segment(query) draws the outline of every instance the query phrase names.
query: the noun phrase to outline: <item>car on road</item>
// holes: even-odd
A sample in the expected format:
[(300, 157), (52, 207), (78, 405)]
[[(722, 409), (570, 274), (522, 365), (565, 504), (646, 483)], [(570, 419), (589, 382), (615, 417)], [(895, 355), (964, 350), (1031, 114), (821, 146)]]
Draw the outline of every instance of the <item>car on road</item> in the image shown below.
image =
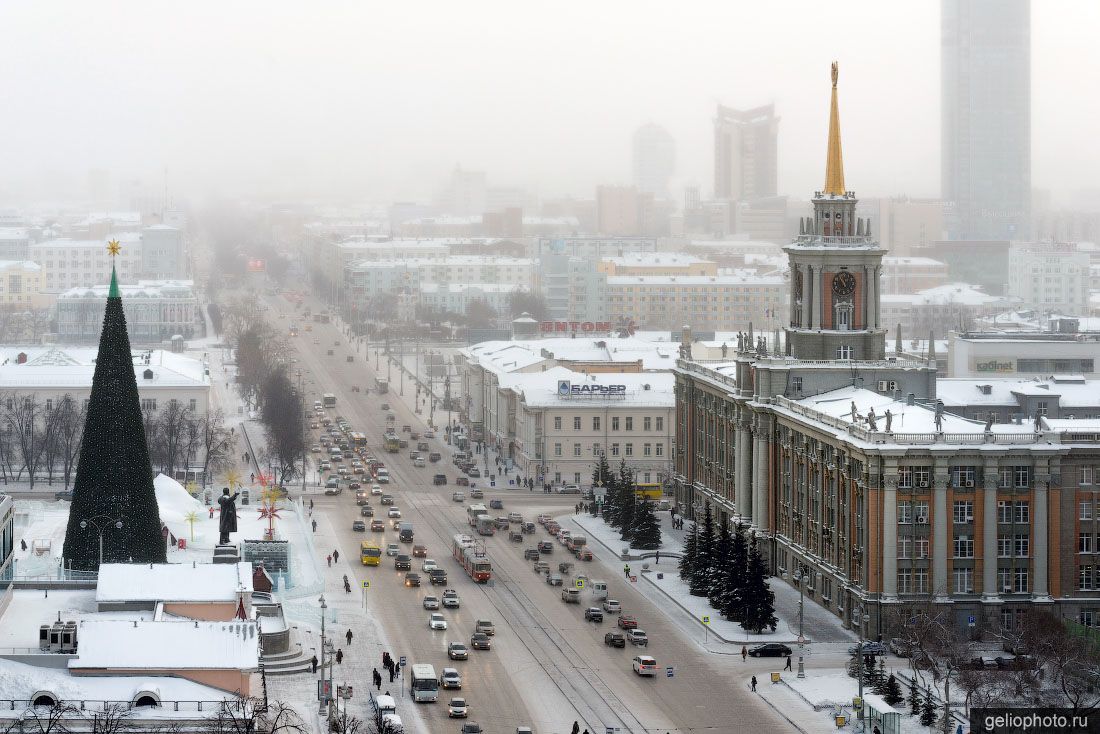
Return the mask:
[(521, 514), (517, 512), (510, 512), (508, 516), (509, 523), (522, 523), (523, 519)]
[(491, 650), (491, 640), (487, 635), (481, 632), (475, 632), (471, 637), (470, 648), (477, 650)]
[(445, 474), (436, 474), (433, 478), (433, 485), (438, 486), (447, 485), (447, 478)]
[(389, 411), (390, 409), (390, 404), (388, 403), (382, 403), (380, 407), (382, 411)]
[(504, 509), (503, 501), (499, 499), (490, 500), (489, 507), (491, 509)]
[(464, 660), (468, 659), (468, 649), (464, 644), (457, 642), (449, 642), (447, 648), (448, 658), (454, 660)]
[(621, 604), (618, 600), (612, 599), (605, 599), (602, 605), (603, 611), (608, 614), (619, 614), (622, 610)]
[(399, 554), (395, 556), (394, 566), (395, 570), (399, 570), (411, 571), (411, 560), (407, 554)]
[(559, 574), (547, 574), (546, 579), (546, 584), (553, 586), (562, 586), (563, 582), (562, 576)]
[(427, 551), (426, 546), (422, 545), (414, 545), (412, 548), (412, 553), (413, 557), (417, 557), (422, 558), (426, 557)]
[(355, 520), (352, 524), (352, 530), (356, 532), (366, 532), (366, 527), (365, 523), (361, 520)]
[(442, 458), (440, 452), (430, 452), (428, 456), (428, 460), (433, 463), (439, 462)]
[(370, 530), (373, 532), (385, 532), (385, 527), (384, 522), (380, 519), (375, 519), (371, 521)]
[(586, 562), (591, 562), (593, 559), (593, 555), (591, 551), (586, 548), (582, 548), (577, 554), (578, 560)]
[(553, 551), (553, 546), (551, 542), (547, 541), (542, 541), (538, 543), (538, 549), (540, 553), (545, 554), (551, 554)]
[[(862, 645), (862, 654), (866, 656), (883, 656), (889, 654), (889, 647), (884, 643), (873, 641), (865, 641)], [(851, 645), (848, 649), (848, 654), (851, 655), (857, 654), (860, 650), (858, 645)]]
[[(356, 481), (349, 482), (349, 488), (353, 490), (360, 490), (362, 486), (360, 482)], [(366, 500), (365, 494), (363, 502), (359, 502), (358, 504), (363, 504)]]
[(428, 595), (423, 598), (422, 605), (425, 610), (438, 610), (440, 607), (440, 602), (438, 598), (434, 596)]
[[(448, 704), (448, 718), (465, 718), (468, 713), (468, 707), (464, 698), (458, 697), (452, 697)], [(444, 685), (445, 689), (448, 686)]]
[(371, 487), (371, 496), (378, 496), (382, 494), (382, 490), (380, 484), (374, 483)]
[(392, 495), (386, 494), (382, 494), (380, 500), (380, 505), (393, 505), (394, 499)]
[(440, 678), (441, 686), (445, 689), (462, 689), (462, 683), (461, 676), (456, 668), (443, 668)]
[(73, 497), (73, 490), (62, 490), (55, 493), (55, 500), (65, 500), (72, 501)]
[(493, 524), (494, 528), (498, 530), (506, 530), (509, 526), (509, 520), (505, 517), (498, 517), (494, 519)]
[(785, 657), (791, 655), (792, 651), (790, 647), (782, 643), (770, 642), (757, 645), (749, 649), (747, 655), (754, 657)]
[(524, 550), (524, 560), (531, 560), (535, 561), (539, 560), (540, 556), (539, 550), (535, 547), (529, 547)]
[(476, 723), (466, 723), (459, 729), (459, 734), (483, 734), (484, 731), (480, 725)]
[(529, 521), (522, 523), (522, 532), (527, 533), (534, 533), (535, 529), (535, 523)]
[(417, 468), (422, 468), (426, 467), (426, 460), (422, 457), (418, 457), (413, 460), (413, 466)]
[(402, 523), (402, 521), (399, 516), (398, 518), (391, 518), (391, 528), (394, 530), (399, 530)]
[(637, 628), (638, 624), (636, 617), (632, 615), (620, 615), (617, 621), (617, 626), (621, 629), (627, 630)]
[(462, 503), (465, 499), (465, 493), (461, 491), (456, 491), (452, 493), (452, 500), (455, 502)]
[(482, 633), (491, 636), (495, 635), (495, 628), (491, 620), (483, 619), (478, 619), (475, 624), (475, 632)]
[(510, 531), (508, 536), (510, 541), (515, 542), (522, 542), (524, 538), (522, 533), (517, 531)]
[(448, 581), (447, 575), (445, 569), (437, 568), (428, 572), (429, 582), (433, 585), (445, 585)]
[(444, 589), (442, 596), (442, 603), (444, 608), (449, 608), (456, 609), (460, 607), (460, 600), (457, 592), (453, 589)]
[(434, 569), (438, 568), (437, 562), (433, 559), (428, 558), (423, 561), (421, 571), (427, 573)]
[(360, 512), (361, 516), (366, 517), (374, 517), (374, 511), (372, 507), (367, 505), (360, 508)]
[(640, 676), (656, 676), (658, 671), (656, 660), (652, 657), (648, 656), (635, 656), (632, 662), (632, 666), (635, 673)]
[(325, 496), (336, 496), (340, 494), (341, 490), (336, 479), (335, 478), (327, 480), (325, 487)]
[(584, 617), (586, 621), (590, 621), (598, 623), (602, 623), (604, 616), (603, 611), (597, 607), (590, 607), (585, 610)]
[(475, 466), (471, 466), (467, 471), (467, 476), (471, 478), (481, 478), (481, 471)]
[(399, 508), (391, 506), (387, 513), (389, 518), (401, 518), (402, 514)]
[(534, 562), (533, 567), (534, 572), (539, 573), (547, 573), (549, 570), (549, 564), (545, 561), (540, 560)]
[[(576, 604), (580, 604), (580, 590), (573, 588), (564, 588), (561, 593), (561, 598), (564, 603)], [(586, 617), (587, 619), (587, 612)]]
[(648, 646), (648, 637), (645, 631), (639, 628), (626, 630), (626, 638), (632, 645), (645, 647)]
[(614, 631), (604, 634), (604, 644), (607, 646), (619, 648), (625, 648), (626, 642), (625, 637), (622, 632)]
[(311, 453), (321, 453), (322, 450), (320, 445), (314, 445), (310, 448)]
[(407, 587), (420, 587), (421, 581), (419, 574), (412, 572), (405, 573), (404, 585)]
[(447, 623), (445, 618), (440, 613), (432, 613), (429, 617), (428, 625), (431, 630), (447, 630)]
[(386, 546), (386, 556), (397, 556), (399, 553), (399, 547), (396, 543), (391, 543)]

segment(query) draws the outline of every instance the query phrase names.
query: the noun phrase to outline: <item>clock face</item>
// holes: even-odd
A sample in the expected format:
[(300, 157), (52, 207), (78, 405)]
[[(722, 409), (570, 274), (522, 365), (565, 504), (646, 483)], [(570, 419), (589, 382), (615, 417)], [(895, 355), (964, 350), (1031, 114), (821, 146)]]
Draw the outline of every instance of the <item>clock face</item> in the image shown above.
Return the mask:
[(833, 277), (832, 286), (834, 293), (844, 296), (851, 295), (854, 291), (856, 287), (856, 279), (850, 272), (842, 271)]

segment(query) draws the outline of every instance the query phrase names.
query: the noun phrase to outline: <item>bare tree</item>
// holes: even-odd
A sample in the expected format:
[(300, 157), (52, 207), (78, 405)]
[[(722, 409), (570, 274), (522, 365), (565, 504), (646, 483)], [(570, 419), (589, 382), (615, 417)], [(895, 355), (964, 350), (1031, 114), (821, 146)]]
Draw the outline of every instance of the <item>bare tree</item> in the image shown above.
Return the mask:
[(84, 715), (74, 706), (61, 702), (55, 702), (48, 706), (39, 706), (31, 705), (14, 721), (9, 725), (5, 732), (14, 732), (38, 734), (67, 734), (71, 731), (69, 724), (74, 723)]
[(119, 734), (131, 728), (129, 720), (132, 715), (132, 710), (128, 705), (118, 702), (110, 702), (105, 704), (102, 710), (92, 712), (89, 721), (91, 725), (91, 731), (95, 734)]
[(206, 414), (201, 423), (200, 430), (201, 447), (203, 452), (203, 476), (208, 477), (212, 474), (223, 472), (233, 465), (236, 455), (237, 437), (235, 431), (226, 428), (224, 415), (221, 410), (215, 410)]
[(58, 413), (58, 419), (54, 430), (57, 442), (62, 474), (65, 488), (68, 489), (72, 480), (79, 454), (85, 420), (85, 407), (70, 395), (66, 394), (55, 409)]
[[(969, 666), (972, 656), (972, 643), (965, 632), (957, 624), (950, 608), (938, 607), (930, 601), (914, 604), (895, 611), (895, 618), (901, 623), (895, 625), (910, 652), (910, 661), (914, 678), (919, 679), (923, 687), (933, 688), (945, 703), (945, 718), (950, 709), (951, 687), (962, 670)], [(971, 678), (971, 686), (979, 682)]]
[(249, 697), (225, 701), (217, 715), (210, 720), (207, 729), (210, 734), (295, 734), (307, 734), (309, 730), (305, 723), (292, 707), (282, 702), (274, 701), (265, 704), (261, 698)]
[(1035, 665), (1042, 670), (1049, 671), (1052, 681), (1074, 713), (1086, 713), (1100, 708), (1100, 656), (1095, 645), (1082, 637), (1072, 634), (1064, 621), (1056, 615), (1042, 610), (1035, 610), (1028, 613), (1023, 626), (1022, 642), (1023, 649), (1033, 656)]
[(279, 369), (271, 374), (264, 383), (261, 395), (262, 401), (262, 420), (266, 428), (269, 457), (275, 464), (277, 482), (287, 480), (295, 475), (297, 462), (302, 459), (305, 449), (305, 439), (304, 408), (301, 396), (290, 381), (285, 369)]
[(25, 470), (32, 489), (44, 450), (45, 438), (43, 419), (44, 407), (35, 394), (24, 395), (16, 393), (7, 396), (2, 421), (10, 430), (22, 466), (16, 476), (19, 480)]

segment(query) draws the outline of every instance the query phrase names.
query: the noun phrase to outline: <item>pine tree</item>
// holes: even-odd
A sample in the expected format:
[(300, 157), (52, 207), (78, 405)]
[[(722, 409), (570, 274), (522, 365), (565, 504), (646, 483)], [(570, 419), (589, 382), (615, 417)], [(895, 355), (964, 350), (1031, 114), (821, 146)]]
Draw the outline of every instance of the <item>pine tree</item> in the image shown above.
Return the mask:
[(709, 502), (704, 507), (704, 515), (696, 545), (696, 559), (693, 565), (693, 573), (690, 585), (690, 594), (694, 596), (708, 596), (710, 591), (710, 578), (715, 541), (715, 532), (713, 518)]
[(908, 701), (911, 716), (918, 717), (921, 709), (921, 699), (919, 690), (916, 683), (915, 675), (910, 681)]
[(720, 611), (726, 607), (727, 594), (730, 590), (728, 582), (732, 558), (732, 537), (727, 523), (721, 523), (713, 554), (713, 566), (711, 572), (708, 596), (711, 606)]
[(678, 565), (680, 579), (690, 584), (693, 577), (695, 559), (696, 555), (698, 538), (698, 524), (692, 523), (691, 529), (685, 533), (685, 537), (682, 555)]
[(754, 534), (750, 543), (744, 591), (744, 610), (741, 625), (745, 630), (759, 633), (766, 629), (775, 630), (778, 620), (774, 612), (774, 595), (766, 580), (766, 571), (763, 559)]
[(604, 490), (604, 498), (602, 503), (606, 508), (608, 493), (612, 486), (612, 481), (613, 476), (605, 455), (601, 454), (592, 475), (593, 500), (590, 504), (591, 508), (591, 512), (593, 516), (597, 515), (597, 511), (596, 493), (598, 489)]
[(893, 674), (890, 674), (886, 682), (883, 695), (884, 700), (892, 706), (896, 706), (904, 700), (899, 682)]
[(625, 459), (621, 459), (618, 480), (617, 480), (619, 496), (619, 520), (622, 540), (628, 543), (632, 542), (633, 538), (637, 505), (634, 479), (632, 470), (627, 467)]
[(868, 671), (865, 675), (867, 681), (869, 681), (873, 693), (881, 696), (885, 692), (886, 678), (884, 663), (880, 658), (878, 666), (875, 662), (875, 658), (871, 657), (868, 662)]
[(920, 714), (920, 722), (924, 727), (929, 727), (935, 724), (937, 713), (936, 708), (931, 691), (929, 689), (924, 696)]
[(63, 553), (67, 565), (76, 570), (95, 571), (99, 564), (99, 533), (93, 522), (102, 523), (103, 562), (166, 563), (166, 551), (152, 478), (152, 472), (126, 322), (116, 275), (113, 268), (87, 412)]
[(655, 515), (655, 510), (652, 502), (647, 498), (637, 506), (634, 521), (634, 528), (632, 538), (632, 547), (644, 550), (656, 550), (660, 548), (661, 542), (661, 530), (660, 525)]
[(860, 656), (856, 653), (852, 653), (846, 665), (847, 674), (852, 678), (858, 679), (860, 672)]
[(739, 523), (736, 527), (732, 537), (730, 559), (725, 578), (726, 589), (723, 595), (724, 605), (721, 610), (725, 617), (733, 621), (740, 621), (743, 614), (745, 584), (748, 562), (748, 542), (746, 538), (744, 525)]
[(619, 528), (621, 524), (620, 516), (621, 498), (619, 491), (619, 486), (618, 477), (614, 472), (610, 472), (605, 482), (606, 496), (603, 513), (605, 522), (612, 528)]

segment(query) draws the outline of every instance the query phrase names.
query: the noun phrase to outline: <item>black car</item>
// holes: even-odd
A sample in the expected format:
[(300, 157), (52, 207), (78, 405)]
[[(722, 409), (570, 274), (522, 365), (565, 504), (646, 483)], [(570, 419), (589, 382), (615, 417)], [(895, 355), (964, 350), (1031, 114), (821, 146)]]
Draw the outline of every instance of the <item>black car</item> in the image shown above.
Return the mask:
[(533, 560), (537, 561), (540, 557), (540, 553), (538, 548), (527, 548), (524, 552), (524, 560)]
[(419, 574), (411, 572), (406, 573), (404, 582), (405, 586), (410, 587), (420, 587), (421, 581)]
[(748, 649), (748, 655), (754, 657), (784, 657), (792, 654), (792, 649), (785, 644), (772, 642), (761, 644)]
[(603, 611), (597, 607), (593, 607), (585, 610), (584, 616), (586, 621), (590, 621), (600, 623), (603, 621)]
[(447, 478), (445, 474), (436, 474), (433, 478), (433, 485), (439, 486), (447, 484)]
[(502, 500), (498, 499), (494, 499), (490, 501), (490, 509), (503, 509), (504, 505)]
[(538, 551), (543, 554), (550, 554), (553, 550), (553, 546), (551, 542), (547, 541), (543, 541), (538, 543)]
[(625, 648), (626, 640), (622, 632), (613, 631), (605, 634), (604, 637), (604, 645), (619, 648)]
[(408, 554), (399, 554), (395, 556), (394, 565), (395, 570), (403, 570), (407, 571), (411, 570), (411, 560)]
[(374, 517), (374, 511), (372, 507), (368, 505), (369, 506), (362, 506), (360, 512), (362, 517)]
[(447, 581), (447, 575), (445, 570), (437, 568), (428, 572), (429, 580), (432, 585), (446, 585)]
[(366, 527), (365, 523), (361, 520), (354, 520), (352, 526), (352, 530), (356, 532), (366, 532)]

